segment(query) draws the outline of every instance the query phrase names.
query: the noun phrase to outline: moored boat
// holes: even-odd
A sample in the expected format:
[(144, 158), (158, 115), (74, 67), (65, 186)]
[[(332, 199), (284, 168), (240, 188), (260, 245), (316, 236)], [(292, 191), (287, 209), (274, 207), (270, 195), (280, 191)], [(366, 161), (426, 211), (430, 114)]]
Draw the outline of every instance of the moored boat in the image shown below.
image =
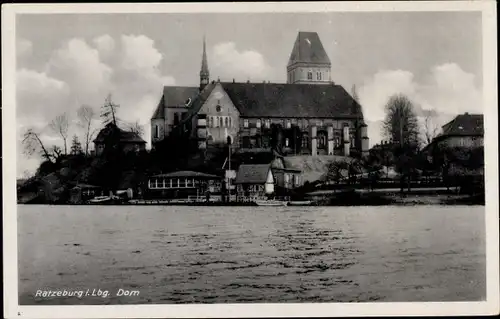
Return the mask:
[(256, 200), (255, 203), (256, 204), (259, 206), (287, 206), (287, 202), (286, 201), (272, 200)]
[(122, 202), (121, 198), (116, 196), (97, 196), (87, 201), (90, 204), (100, 205), (111, 204), (118, 204)]
[(314, 203), (312, 201), (308, 200), (306, 201), (292, 201), (288, 202), (288, 206), (310, 206)]

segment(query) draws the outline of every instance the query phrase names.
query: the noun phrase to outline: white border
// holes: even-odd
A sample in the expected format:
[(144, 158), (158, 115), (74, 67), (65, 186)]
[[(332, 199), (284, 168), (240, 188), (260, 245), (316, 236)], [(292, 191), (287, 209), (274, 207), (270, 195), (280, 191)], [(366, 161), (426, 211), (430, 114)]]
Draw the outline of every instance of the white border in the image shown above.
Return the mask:
[[(146, 317), (154, 318), (179, 317), (221, 318), (226, 317), (267, 317), (354, 316), (381, 316), (419, 315), (426, 316), (481, 315), (498, 314), (500, 310), (499, 266), (498, 162), (496, 145), (498, 145), (497, 101), (497, 65), (496, 6), (494, 1), (418, 1), (414, 2), (343, 2), (273, 3), (211, 3), (167, 4), (42, 4), (35, 5), (11, 4), (2, 6), (2, 60), (3, 152), (4, 156), (3, 165), (4, 279), (4, 317), (9, 318), (92, 318)], [(384, 11), (481, 11), (483, 15), (483, 94), (485, 130), (486, 195), (486, 218), (487, 302), (369, 303), (358, 304), (348, 303), (252, 304), (176, 305), (71, 306), (18, 306), (16, 190), (16, 162), (16, 133), (15, 99), (15, 15), (21, 13), (45, 14), (51, 13), (148, 13), (201, 12), (205, 13), (268, 12), (320, 12), (324, 11), (365, 12)]]

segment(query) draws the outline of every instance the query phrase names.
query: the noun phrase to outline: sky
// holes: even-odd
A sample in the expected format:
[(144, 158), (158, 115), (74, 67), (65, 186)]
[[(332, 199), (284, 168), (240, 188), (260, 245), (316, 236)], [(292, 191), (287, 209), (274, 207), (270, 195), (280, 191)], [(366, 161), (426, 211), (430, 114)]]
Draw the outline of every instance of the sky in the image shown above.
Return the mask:
[(89, 105), (98, 112), (108, 94), (112, 94), (113, 101), (120, 105), (119, 116), (124, 122), (139, 122), (145, 126), (144, 139), (149, 142), (149, 120), (159, 100), (164, 85), (198, 86), (203, 37), (206, 36), (208, 61), (211, 79), (225, 81), (286, 82), (286, 66), (298, 31), (312, 31), (317, 32), (332, 63), (332, 80), (349, 91), (355, 85), (368, 124), (369, 144), (373, 145), (383, 139), (379, 124), (384, 116), (384, 105), (392, 94), (403, 93), (412, 99), (420, 116), (434, 114), (433, 125), (440, 126), (457, 114), (466, 112), (483, 114), (482, 95), (482, 40), (480, 12), (332, 12), (328, 13), (218, 13), (50, 14), (24, 14), (16, 16), (16, 118), (19, 137), (17, 171), (18, 177), (34, 171), (40, 163), (39, 156), (28, 157), (22, 152), (21, 137), (24, 130), (34, 127), (48, 145), (61, 145), (60, 139), (48, 127), (48, 122), (65, 111), (72, 120), (70, 135), (83, 136), (76, 125), (76, 110), (82, 105)]

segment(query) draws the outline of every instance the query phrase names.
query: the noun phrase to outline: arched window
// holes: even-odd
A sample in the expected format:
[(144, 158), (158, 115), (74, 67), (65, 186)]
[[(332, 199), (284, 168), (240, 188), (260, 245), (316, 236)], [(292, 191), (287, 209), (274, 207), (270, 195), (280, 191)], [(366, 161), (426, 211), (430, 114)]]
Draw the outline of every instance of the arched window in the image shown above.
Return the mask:
[(311, 71), (310, 70), (307, 74), (307, 78), (308, 80), (312, 80), (313, 76)]
[(156, 125), (155, 128), (155, 138), (159, 138), (159, 125)]
[(225, 117), (225, 127), (229, 127), (229, 121), (228, 117)]
[(209, 122), (208, 126), (211, 127), (213, 127), (213, 118), (211, 115), (209, 118)]
[(229, 117), (229, 127), (232, 127), (232, 119), (233, 118)]

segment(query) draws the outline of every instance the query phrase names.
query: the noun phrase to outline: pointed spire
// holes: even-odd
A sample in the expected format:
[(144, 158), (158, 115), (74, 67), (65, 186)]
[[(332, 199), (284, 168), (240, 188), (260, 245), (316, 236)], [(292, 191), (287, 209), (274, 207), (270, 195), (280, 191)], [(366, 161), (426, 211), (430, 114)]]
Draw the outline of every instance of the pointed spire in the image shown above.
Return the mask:
[(200, 73), (200, 90), (202, 90), (209, 82), (209, 73), (207, 57), (206, 50), (206, 39), (204, 34), (203, 39), (203, 46), (202, 61)]

